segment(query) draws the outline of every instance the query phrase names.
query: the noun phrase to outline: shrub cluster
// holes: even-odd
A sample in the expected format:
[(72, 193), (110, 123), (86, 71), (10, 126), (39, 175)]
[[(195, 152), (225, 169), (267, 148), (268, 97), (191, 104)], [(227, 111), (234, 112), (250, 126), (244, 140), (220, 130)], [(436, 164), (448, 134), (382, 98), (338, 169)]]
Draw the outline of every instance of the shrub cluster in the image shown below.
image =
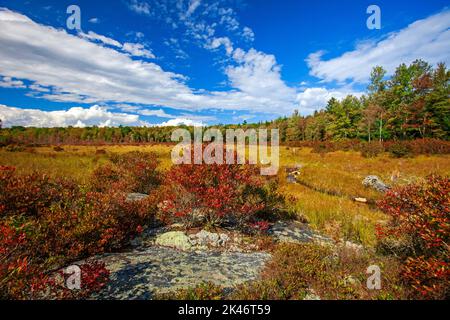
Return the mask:
[(450, 154), (450, 141), (428, 138), (423, 139), (407, 140), (401, 140), (393, 141), (393, 140), (378, 142), (380, 141), (366, 142), (359, 140), (320, 141), (303, 141), (286, 143), (289, 147), (305, 147), (312, 148), (314, 153), (325, 153), (339, 151), (359, 151), (365, 157), (374, 157), (384, 152), (389, 152), (391, 156), (399, 158), (410, 156), (444, 154)]
[(268, 228), (267, 221), (283, 211), (283, 200), (276, 190), (276, 184), (268, 182), (258, 174), (256, 167), (239, 165), (217, 164), (210, 165), (204, 164), (199, 165), (191, 164), (172, 166), (164, 181), (163, 201), (160, 207), (162, 221), (182, 223), (187, 227), (236, 227), (242, 230), (259, 232)]
[(416, 290), (419, 296), (426, 298), (450, 298), (450, 246), (450, 179), (437, 176), (430, 176), (423, 182), (400, 187), (387, 193), (384, 199), (378, 203), (379, 207), (392, 218), (389, 224), (379, 227), (378, 234), (381, 240), (380, 247), (385, 250), (393, 251), (403, 259), (403, 279)]
[(156, 155), (152, 153), (146, 153), (135, 151), (123, 154), (113, 154), (109, 157), (112, 163), (98, 167), (94, 172), (91, 181), (91, 188), (95, 191), (102, 192), (113, 189), (117, 190), (121, 190), (129, 192), (138, 192), (146, 194), (150, 193), (160, 183), (159, 174), (157, 170), (158, 162)]
[[(105, 184), (98, 190), (86, 190), (86, 188), (66, 179), (53, 179), (38, 173), (17, 176), (13, 167), (0, 166), (0, 284), (1, 298), (29, 298), (38, 289), (57, 289), (55, 295), (62, 298), (70, 294), (53, 286), (48, 274), (48, 270), (54, 270), (69, 262), (107, 251), (115, 250), (127, 244), (130, 239), (142, 230), (142, 226), (153, 223), (158, 203), (155, 187), (157, 172), (150, 169), (155, 167), (155, 161), (144, 163), (143, 157), (154, 160), (153, 156), (125, 155), (114, 157), (114, 168), (124, 175), (122, 182), (97, 174), (106, 170), (100, 167), (92, 178), (93, 184), (101, 185), (99, 179)], [(105, 273), (102, 266), (92, 264), (85, 267), (90, 273), (85, 280), (89, 284), (84, 292), (97, 289), (96, 279), (103, 282)], [(149, 197), (139, 201), (127, 201), (127, 190), (134, 191), (149, 191)]]

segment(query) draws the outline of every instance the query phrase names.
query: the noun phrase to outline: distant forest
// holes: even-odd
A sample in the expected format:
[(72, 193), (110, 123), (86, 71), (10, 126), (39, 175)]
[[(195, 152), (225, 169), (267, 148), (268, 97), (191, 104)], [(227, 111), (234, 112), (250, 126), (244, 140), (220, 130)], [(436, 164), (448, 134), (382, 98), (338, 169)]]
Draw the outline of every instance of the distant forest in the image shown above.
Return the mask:
[[(230, 128), (240, 128), (244, 129), (255, 128), (280, 129), (280, 142), (311, 141), (335, 141), (351, 139), (359, 139), (363, 141), (411, 140), (421, 138), (432, 138), (450, 140), (450, 71), (442, 62), (434, 68), (428, 63), (422, 60), (416, 60), (410, 65), (400, 64), (391, 78), (386, 78), (386, 71), (379, 65), (372, 70), (367, 94), (360, 98), (350, 95), (340, 101), (334, 98), (330, 99), (324, 109), (309, 116), (301, 116), (297, 110), (292, 116), (270, 121), (250, 124), (220, 125), (213, 126), (224, 130)], [(118, 127), (54, 128), (27, 128), (18, 126), (0, 129), (0, 145), (17, 144), (56, 144), (153, 143), (170, 142), (174, 127), (134, 127), (122, 126)]]

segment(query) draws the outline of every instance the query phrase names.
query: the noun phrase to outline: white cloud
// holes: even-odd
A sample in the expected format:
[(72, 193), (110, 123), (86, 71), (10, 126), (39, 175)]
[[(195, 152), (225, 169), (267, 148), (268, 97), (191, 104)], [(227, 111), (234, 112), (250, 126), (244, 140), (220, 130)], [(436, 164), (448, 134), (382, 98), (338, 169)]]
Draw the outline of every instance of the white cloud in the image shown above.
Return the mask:
[(258, 97), (272, 101), (271, 108), (275, 110), (279, 108), (286, 110), (286, 106), (290, 109), (296, 96), (296, 90), (287, 86), (281, 78), (281, 66), (277, 64), (276, 60), (274, 55), (266, 54), (253, 49), (246, 52), (239, 48), (233, 52), (233, 57), (239, 66), (230, 66), (226, 69), (226, 73), (231, 82), (232, 86), (251, 96)]
[(366, 82), (369, 78), (372, 68), (377, 65), (383, 66), (388, 72), (388, 74), (392, 74), (397, 66), (402, 63), (410, 63), (416, 59), (423, 59), (433, 64), (440, 62), (450, 63), (450, 9), (440, 13), (421, 20), (416, 21), (400, 31), (388, 34), (385, 39), (378, 41), (372, 41), (360, 43), (353, 51), (349, 51), (338, 57), (327, 60), (322, 59), (325, 52), (321, 51), (310, 54), (306, 60), (310, 69), (310, 74), (328, 82), (336, 80), (340, 82), (351, 80), (362, 83)]
[(188, 10), (186, 13), (186, 16), (188, 16), (192, 15), (199, 6), (201, 3), (201, 1), (199, 0), (191, 0), (189, 5)]
[(34, 90), (32, 91), (43, 92), (50, 92), (50, 89), (48, 88), (43, 87), (37, 84), (31, 84), (33, 85), (29, 85), (29, 89)]
[(303, 91), (297, 95), (297, 100), (299, 105), (299, 109), (300, 113), (306, 115), (311, 114), (314, 110), (318, 110), (324, 108), (329, 100), (333, 97), (340, 100), (351, 94), (359, 98), (363, 93), (349, 89), (342, 88), (338, 89), (327, 89), (323, 87), (315, 87), (313, 88), (308, 88)]
[(79, 33), (80, 37), (96, 42), (97, 41), (102, 43), (105, 44), (116, 47), (122, 47), (122, 44), (119, 42), (111, 38), (101, 35), (98, 34), (92, 31), (89, 31), (87, 34), (82, 32)]
[(124, 43), (122, 49), (127, 52), (134, 56), (139, 57), (143, 57), (151, 59), (155, 59), (155, 55), (150, 51), (151, 50), (145, 49), (144, 45), (137, 43)]
[(89, 19), (89, 22), (95, 24), (99, 23), (99, 19), (94, 17), (94, 18)]
[(238, 30), (240, 25), (236, 18), (235, 17), (235, 13), (233, 9), (231, 8), (219, 8), (218, 13), (221, 17), (220, 20), (220, 24), (223, 24), (228, 31), (234, 31)]
[(150, 6), (147, 2), (134, 0), (132, 0), (128, 3), (128, 7), (133, 11), (139, 14), (148, 15), (150, 15)]
[(166, 118), (176, 118), (176, 116), (170, 115), (166, 113), (163, 109), (149, 110), (151, 109), (144, 109), (136, 112), (138, 113), (145, 116), (152, 116)]
[(114, 113), (107, 111), (107, 107), (101, 107), (96, 105), (89, 108), (73, 107), (68, 110), (52, 111), (44, 111), (36, 109), (23, 109), (0, 105), (0, 117), (6, 127), (13, 125), (19, 125), (29, 127), (60, 127), (75, 126), (80, 127), (97, 125), (101, 127), (106, 126), (131, 125), (143, 126), (148, 124), (140, 120), (138, 115), (134, 115), (122, 113)]
[(216, 49), (223, 45), (225, 48), (227, 55), (231, 55), (233, 51), (233, 45), (231, 41), (228, 37), (222, 37), (218, 38), (213, 38), (210, 43), (205, 46), (208, 49)]
[(243, 29), (242, 36), (248, 41), (254, 41), (255, 35), (252, 29), (248, 27), (244, 27)]
[(234, 89), (226, 91), (211, 91), (191, 89), (184, 83), (186, 76), (164, 71), (158, 64), (132, 59), (118, 49), (103, 46), (55, 28), (38, 24), (18, 13), (3, 9), (0, 13), (0, 75), (20, 80), (25, 79), (45, 88), (50, 88), (51, 92), (39, 96), (47, 100), (95, 104), (102, 102), (108, 104), (112, 102), (118, 103), (139, 104), (151, 106), (164, 106), (182, 110), (193, 111), (209, 109), (246, 110), (266, 112), (271, 109), (278, 114), (291, 112), (295, 107), (295, 90), (286, 86), (281, 79), (280, 70), (273, 55), (266, 55), (252, 50), (247, 53), (240, 49), (236, 55), (238, 66), (229, 67), (226, 72)]
[(157, 125), (158, 126), (176, 126), (183, 125), (190, 126), (194, 126), (198, 127), (205, 126), (202, 122), (198, 122), (190, 119), (182, 118), (175, 118), (177, 119), (172, 119)]
[(82, 32), (79, 34), (81, 38), (87, 39), (93, 42), (98, 42), (119, 48), (135, 57), (143, 57), (147, 58), (154, 59), (155, 57), (151, 50), (146, 49), (144, 45), (139, 43), (124, 43), (123, 45), (119, 42), (113, 39), (96, 33), (91, 31), (90, 30), (87, 34)]
[(3, 77), (0, 81), (0, 87), (7, 88), (26, 88), (26, 87), (23, 82), (23, 81), (18, 80), (14, 80), (10, 77)]

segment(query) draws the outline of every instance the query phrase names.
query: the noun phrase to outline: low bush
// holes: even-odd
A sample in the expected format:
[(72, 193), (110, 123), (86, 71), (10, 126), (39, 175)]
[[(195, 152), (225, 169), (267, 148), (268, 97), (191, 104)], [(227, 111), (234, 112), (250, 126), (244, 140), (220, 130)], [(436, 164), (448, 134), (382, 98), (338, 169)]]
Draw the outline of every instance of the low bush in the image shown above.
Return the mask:
[(392, 218), (389, 224), (378, 227), (378, 235), (381, 241), (380, 248), (394, 253), (403, 259), (403, 268), (402, 275), (406, 282), (415, 289), (419, 297), (428, 298), (450, 298), (450, 254), (449, 250), (450, 240), (450, 179), (437, 176), (429, 176), (425, 181), (397, 188), (388, 192), (383, 200), (378, 203), (379, 207)]
[[(127, 244), (130, 239), (141, 231), (143, 225), (148, 225), (153, 223), (158, 201), (156, 191), (141, 201), (127, 201), (125, 192), (119, 189), (110, 189), (106, 192), (86, 192), (84, 188), (69, 180), (55, 179), (36, 173), (25, 175), (16, 175), (14, 168), (2, 166), (0, 172), (0, 286), (4, 298), (29, 298), (37, 288), (52, 287), (47, 275), (50, 270), (54, 270), (70, 262), (107, 251), (118, 249)], [(96, 289), (93, 281), (89, 288)]]
[(380, 141), (366, 142), (359, 140), (324, 141), (299, 141), (286, 143), (287, 146), (292, 147), (303, 147), (312, 148), (314, 153), (326, 153), (338, 151), (360, 151), (363, 157), (374, 157), (386, 151), (391, 153), (392, 156), (398, 158), (410, 156), (425, 155), (450, 154), (450, 141), (427, 138), (422, 139), (393, 141), (391, 140), (379, 142)]
[[(278, 247), (273, 254), (273, 259), (268, 264), (263, 272), (261, 280), (252, 283), (240, 285), (230, 297), (231, 299), (246, 300), (303, 300), (312, 294), (316, 294), (323, 299), (400, 299), (405, 297), (406, 293), (401, 289), (395, 260), (375, 256), (367, 252), (359, 252), (343, 247), (335, 248), (314, 244), (283, 244)], [(369, 290), (366, 285), (368, 267), (374, 264), (378, 265), (382, 271), (382, 290)]]
[(387, 149), (394, 158), (401, 158), (406, 157), (412, 155), (412, 151), (410, 145), (407, 143), (398, 141), (396, 142), (390, 143), (387, 145)]
[(103, 192), (113, 189), (129, 192), (137, 192), (147, 194), (154, 190), (159, 183), (159, 174), (157, 170), (158, 162), (156, 155), (152, 153), (146, 153), (135, 151), (123, 154), (112, 154), (110, 157), (111, 163), (98, 167), (94, 172), (91, 181), (91, 186), (94, 191)]
[(368, 142), (366, 143), (361, 143), (359, 149), (360, 147), (361, 154), (363, 157), (368, 158), (376, 157), (381, 154), (385, 151), (384, 148), (383, 144), (379, 142)]
[(172, 167), (167, 174), (164, 182), (163, 201), (161, 207), (161, 220), (169, 222), (181, 222), (187, 227), (199, 227), (208, 226), (212, 227), (223, 226), (233, 226), (245, 231), (255, 230), (259, 232), (265, 223), (253, 224), (259, 221), (272, 219), (283, 210), (283, 200), (276, 190), (276, 185), (268, 183), (263, 177), (259, 176), (256, 167), (237, 165), (218, 164), (210, 165), (205, 164), (197, 165), (193, 164), (189, 165), (185, 164)]

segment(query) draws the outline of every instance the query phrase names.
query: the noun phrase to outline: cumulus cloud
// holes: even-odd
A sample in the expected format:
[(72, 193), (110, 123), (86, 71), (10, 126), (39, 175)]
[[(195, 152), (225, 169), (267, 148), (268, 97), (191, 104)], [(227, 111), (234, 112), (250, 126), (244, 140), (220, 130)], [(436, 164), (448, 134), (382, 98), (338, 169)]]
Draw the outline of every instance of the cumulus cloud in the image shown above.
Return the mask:
[(138, 115), (134, 115), (123, 113), (115, 113), (108, 111), (106, 107), (95, 105), (89, 108), (74, 107), (67, 110), (53, 111), (44, 111), (36, 109), (23, 109), (0, 105), (0, 117), (6, 127), (14, 125), (18, 125), (28, 127), (62, 127), (73, 126), (80, 127), (96, 125), (101, 127), (110, 126), (127, 125), (144, 126), (148, 124), (140, 120)]
[(282, 104), (290, 105), (295, 99), (296, 93), (295, 89), (287, 86), (281, 78), (281, 66), (277, 64), (275, 56), (251, 49), (247, 52), (239, 48), (233, 52), (233, 57), (238, 64), (237, 66), (230, 66), (226, 69), (226, 73), (230, 81), (232, 86), (251, 96), (260, 97), (263, 99), (267, 99), (273, 102), (277, 101), (271, 108), (284, 108)]
[(195, 121), (190, 119), (182, 118), (175, 118), (177, 119), (172, 119), (162, 123), (161, 123), (156, 126), (177, 126), (182, 125), (200, 127), (204, 126), (206, 125), (201, 122)]
[[(2, 8), (0, 15), (0, 75), (20, 80), (25, 79), (41, 87), (48, 88), (52, 91), (39, 96), (52, 101), (86, 103), (117, 103), (140, 104), (152, 106), (164, 106), (189, 111), (211, 109), (266, 111), (271, 108), (277, 113), (290, 112), (295, 108), (295, 97), (281, 79), (279, 70), (274, 57), (253, 51), (249, 53), (239, 50), (236, 55), (238, 66), (226, 70), (234, 89), (226, 91), (211, 91), (191, 89), (184, 83), (186, 76), (165, 71), (158, 64), (132, 59), (118, 49), (103, 46), (83, 38), (69, 34), (65, 31), (38, 24), (21, 14)], [(280, 89), (279, 94), (264, 90), (265, 88)], [(272, 66), (265, 66), (263, 61), (267, 61)], [(251, 85), (250, 80), (256, 82)]]
[(325, 107), (328, 101), (333, 97), (339, 100), (343, 99), (348, 95), (353, 95), (357, 97), (362, 96), (363, 92), (355, 91), (349, 88), (349, 89), (342, 88), (340, 89), (329, 89), (322, 87), (315, 87), (311, 88), (307, 88), (302, 92), (298, 93), (297, 98), (299, 105), (299, 109), (302, 114), (306, 115), (311, 114), (315, 111)]
[(323, 59), (325, 52), (321, 51), (310, 54), (306, 60), (310, 69), (310, 74), (328, 82), (333, 81), (337, 81), (341, 82), (349, 80), (363, 83), (367, 81), (373, 67), (377, 65), (383, 66), (388, 72), (388, 74), (392, 74), (397, 66), (402, 63), (410, 63), (416, 59), (423, 59), (433, 64), (440, 62), (450, 63), (450, 10), (445, 11), (421, 20), (416, 21), (400, 31), (391, 33), (384, 39), (377, 41), (369, 41), (361, 43), (352, 51), (347, 52), (338, 57), (327, 60)]

